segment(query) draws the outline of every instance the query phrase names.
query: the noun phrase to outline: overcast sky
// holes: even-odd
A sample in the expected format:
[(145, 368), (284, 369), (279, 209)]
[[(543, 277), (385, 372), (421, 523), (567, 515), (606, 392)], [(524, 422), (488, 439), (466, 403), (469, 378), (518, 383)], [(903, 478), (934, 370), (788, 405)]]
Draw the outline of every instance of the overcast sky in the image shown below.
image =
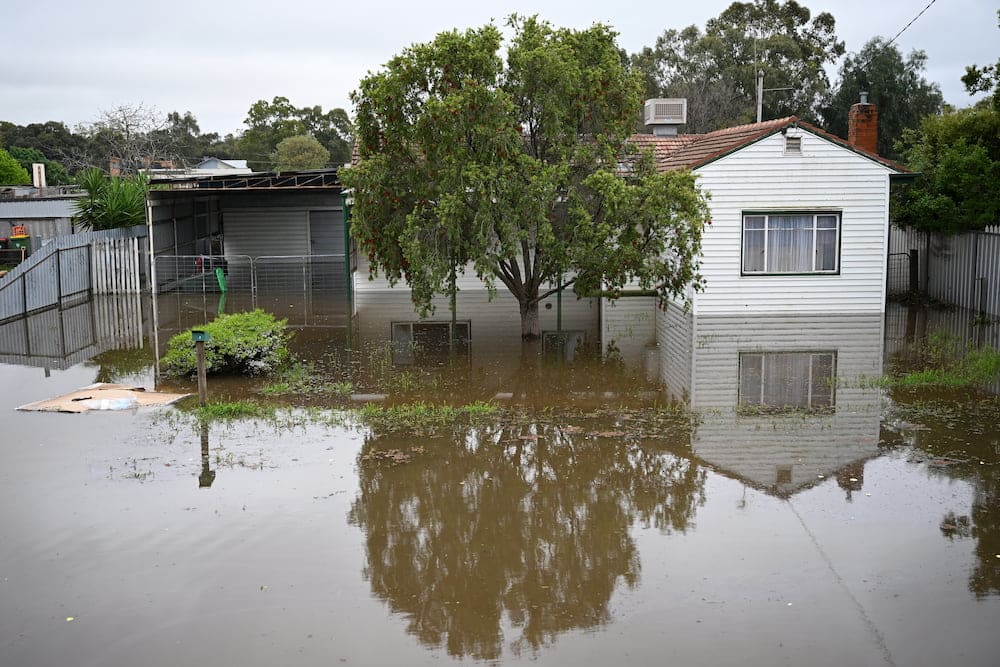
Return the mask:
[[(353, 114), (348, 95), (368, 71), (377, 69), (406, 45), (429, 40), (442, 30), (480, 26), (494, 19), (499, 23), (510, 13), (537, 14), (557, 26), (583, 28), (600, 21), (619, 31), (619, 44), (631, 53), (653, 43), (665, 29), (703, 24), (729, 6), (729, 0), (698, 0), (625, 3), (606, 0), (544, 0), (485, 3), (439, 0), (393, 4), (376, 0), (345, 2), (315, 0), (222, 2), (181, 0), (162, 2), (53, 0), (7, 3), (3, 10), (4, 60), (0, 74), (0, 119), (22, 124), (58, 120), (72, 126), (96, 119), (100, 110), (139, 102), (163, 112), (192, 111), (204, 132), (238, 132), (252, 102), (283, 95), (297, 106), (343, 107)], [(937, 0), (896, 42), (904, 54), (919, 48), (928, 54), (927, 78), (940, 84), (947, 102), (961, 107), (971, 103), (959, 80), (966, 65), (994, 63), (1000, 55), (996, 0)], [(851, 53), (873, 36), (893, 37), (932, 0), (799, 0), (813, 12), (830, 11), (837, 20), (837, 34)]]

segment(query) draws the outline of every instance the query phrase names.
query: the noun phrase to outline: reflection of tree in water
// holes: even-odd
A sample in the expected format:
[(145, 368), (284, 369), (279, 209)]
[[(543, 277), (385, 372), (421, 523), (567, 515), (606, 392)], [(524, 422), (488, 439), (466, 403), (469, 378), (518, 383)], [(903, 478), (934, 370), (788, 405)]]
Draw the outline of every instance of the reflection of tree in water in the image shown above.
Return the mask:
[(1000, 595), (1000, 542), (1000, 475), (994, 466), (989, 475), (982, 476), (976, 483), (976, 491), (971, 511), (973, 527), (972, 535), (977, 539), (976, 552), (978, 562), (970, 577), (970, 588), (977, 597), (983, 597), (991, 595)]
[(971, 592), (979, 598), (1000, 594), (1000, 521), (1000, 475), (994, 470), (990, 474), (974, 477), (970, 480), (975, 490), (970, 515), (957, 516), (952, 512), (945, 515), (940, 525), (942, 533), (949, 538), (972, 538), (977, 540), (975, 550), (977, 561), (970, 575), (969, 584)]
[(100, 354), (85, 362), (86, 366), (95, 367), (99, 369), (94, 382), (117, 383), (124, 383), (141, 378), (148, 374), (154, 366), (155, 360), (150, 346), (140, 348), (111, 350)]
[(985, 400), (965, 397), (961, 400), (943, 401), (931, 400), (908, 405), (897, 402), (894, 407), (896, 417), (901, 421), (918, 423), (925, 428), (916, 432), (911, 445), (921, 454), (919, 458), (928, 462), (928, 469), (932, 475), (967, 481), (973, 487), (973, 497), (969, 514), (947, 513), (939, 523), (941, 534), (950, 539), (972, 538), (976, 540), (975, 548), (976, 562), (969, 577), (969, 589), (978, 598), (1000, 595), (1000, 511), (1000, 402), (995, 398)]
[[(661, 448), (605, 437), (588, 437), (577, 429), (535, 424), (530, 426), (471, 429), (454, 440), (387, 436), (369, 439), (360, 458), (360, 493), (351, 510), (351, 520), (365, 530), (368, 561), (365, 574), (376, 594), (409, 619), (409, 631), (431, 647), (445, 644), (450, 655), (490, 659), (500, 656), (505, 624), (521, 632), (509, 638), (512, 650), (537, 649), (568, 629), (593, 627), (609, 621), (608, 601), (620, 581), (633, 588), (639, 580), (640, 562), (629, 528), (635, 520), (667, 530), (685, 531), (702, 499), (705, 472), (689, 459), (672, 455)], [(365, 457), (378, 450), (408, 450), (416, 444), (423, 448), (409, 463), (394, 466)]]

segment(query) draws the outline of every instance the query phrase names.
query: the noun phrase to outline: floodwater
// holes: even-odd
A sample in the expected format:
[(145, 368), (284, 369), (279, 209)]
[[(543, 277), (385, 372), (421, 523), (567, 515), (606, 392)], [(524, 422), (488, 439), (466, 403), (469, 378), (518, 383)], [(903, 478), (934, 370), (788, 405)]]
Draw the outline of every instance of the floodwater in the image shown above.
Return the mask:
[[(351, 416), (349, 398), (311, 395), (277, 398), (292, 406), (327, 405), (332, 411), (297, 409), (270, 419), (198, 424), (184, 408), (76, 415), (16, 412), (13, 408), (101, 380), (156, 385), (154, 354), (132, 338), (115, 350), (96, 324), (89, 330), (94, 358), (62, 366), (52, 355), (5, 355), (0, 370), (0, 664), (7, 665), (375, 665), (460, 663), (574, 665), (996, 665), (1000, 646), (1000, 406), (992, 395), (945, 396), (887, 393), (871, 381), (906, 352), (907, 316), (700, 321), (685, 353), (662, 357), (657, 368), (593, 360), (585, 349), (600, 329), (591, 304), (572, 303), (563, 322), (585, 345), (571, 350), (557, 337), (523, 350), (511, 312), (466, 317), (455, 356), (442, 350), (441, 325), (422, 326), (398, 304), (381, 302), (358, 312), (351, 328), (335, 312), (309, 311), (298, 325), (297, 350), (333, 381), (351, 380), (358, 392), (386, 394), (384, 403), (493, 401), (498, 412), (443, 427), (370, 422)], [(178, 300), (158, 314), (164, 336), (216, 309)], [(258, 397), (262, 382), (209, 381), (213, 398)], [(90, 349), (69, 341), (63, 325), (61, 351)], [(694, 417), (667, 399), (684, 395)], [(190, 384), (160, 381), (160, 388), (191, 388)], [(645, 378), (674, 383), (662, 391)]]

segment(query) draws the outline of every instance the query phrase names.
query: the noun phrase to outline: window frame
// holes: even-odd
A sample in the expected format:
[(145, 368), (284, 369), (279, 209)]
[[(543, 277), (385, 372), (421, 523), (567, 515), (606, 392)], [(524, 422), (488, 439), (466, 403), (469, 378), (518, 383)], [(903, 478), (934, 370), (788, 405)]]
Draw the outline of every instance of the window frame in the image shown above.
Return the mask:
[[(774, 276), (829, 276), (840, 275), (842, 263), (843, 211), (839, 209), (833, 210), (810, 209), (806, 210), (746, 210), (741, 213), (740, 276), (745, 277)], [(815, 267), (816, 259), (817, 224), (819, 216), (832, 216), (836, 217), (835, 270), (779, 271), (768, 270), (767, 261), (768, 234), (771, 229), (769, 224), (772, 216), (806, 216), (812, 216), (812, 260)], [(764, 223), (764, 271), (749, 271), (746, 266), (747, 254), (747, 218), (764, 217)]]
[[(760, 350), (748, 349), (738, 351), (738, 383), (736, 412), (743, 415), (814, 414), (835, 414), (837, 409), (838, 370), (839, 366), (838, 351), (834, 349), (826, 349)], [(806, 404), (801, 406), (787, 405), (783, 406), (769, 405), (763, 402), (769, 382), (774, 380), (765, 375), (767, 369), (766, 358), (781, 355), (798, 355), (809, 356), (808, 369)], [(815, 397), (820, 394), (814, 391), (814, 365), (820, 356), (829, 358), (830, 372), (829, 379), (829, 403), (814, 404)], [(745, 374), (750, 357), (761, 357), (760, 369), (759, 390), (753, 397), (744, 396)], [(754, 398), (754, 402), (749, 402), (750, 398)]]
[[(418, 348), (414, 345), (415, 341), (413, 332), (414, 326), (426, 326), (439, 327), (447, 329), (447, 337), (451, 337), (452, 320), (400, 320), (390, 322), (390, 343), (392, 362), (393, 366), (414, 366), (426, 361), (427, 357), (419, 353)], [(471, 345), (472, 333), (471, 320), (457, 320), (454, 325), (458, 328), (464, 327), (466, 335), (464, 342), (460, 337), (457, 341), (465, 348), (456, 350), (456, 355), (471, 359)], [(400, 340), (397, 336), (398, 327), (406, 327), (409, 331), (409, 340)]]

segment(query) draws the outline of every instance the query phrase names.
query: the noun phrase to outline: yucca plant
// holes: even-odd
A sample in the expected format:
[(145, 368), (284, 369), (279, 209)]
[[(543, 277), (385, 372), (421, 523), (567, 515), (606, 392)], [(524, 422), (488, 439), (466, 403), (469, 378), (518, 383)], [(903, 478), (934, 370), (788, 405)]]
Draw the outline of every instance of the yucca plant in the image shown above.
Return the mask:
[(144, 224), (147, 181), (144, 173), (129, 177), (108, 177), (98, 169), (94, 168), (81, 173), (77, 180), (85, 192), (85, 196), (75, 202), (76, 213), (73, 220), (87, 229), (98, 230), (132, 226)]

